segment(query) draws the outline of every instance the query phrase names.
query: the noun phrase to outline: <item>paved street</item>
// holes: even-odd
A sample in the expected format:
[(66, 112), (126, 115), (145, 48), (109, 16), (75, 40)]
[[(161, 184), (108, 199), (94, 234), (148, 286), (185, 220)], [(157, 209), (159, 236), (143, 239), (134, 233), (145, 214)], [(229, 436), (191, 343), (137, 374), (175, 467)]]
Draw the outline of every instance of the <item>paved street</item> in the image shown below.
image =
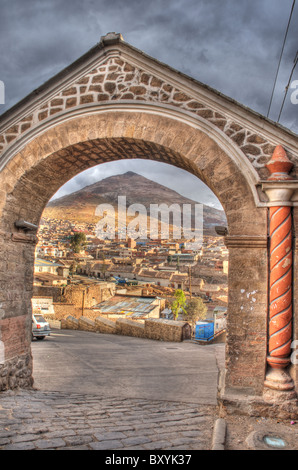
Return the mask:
[(34, 365), (35, 391), (4, 392), (0, 397), (0, 449), (40, 449), (157, 450), (197, 450), (210, 448), (216, 408), (216, 397), (218, 370), (224, 359), (224, 345), (200, 346), (191, 342), (177, 343), (167, 343), (129, 337), (98, 334), (80, 331), (54, 330), (53, 335), (41, 342), (33, 341), (32, 346)]
[(131, 398), (142, 398), (157, 400), (182, 401), (188, 403), (215, 405), (217, 388), (218, 372), (218, 361), (222, 361), (224, 352), (224, 344), (204, 346), (189, 342), (177, 343), (170, 343), (123, 336), (98, 334), (90, 332), (71, 330), (54, 330), (53, 334), (42, 342), (34, 341), (32, 345), (34, 365), (35, 388), (46, 391), (54, 391), (73, 392), (97, 394), (102, 397)]

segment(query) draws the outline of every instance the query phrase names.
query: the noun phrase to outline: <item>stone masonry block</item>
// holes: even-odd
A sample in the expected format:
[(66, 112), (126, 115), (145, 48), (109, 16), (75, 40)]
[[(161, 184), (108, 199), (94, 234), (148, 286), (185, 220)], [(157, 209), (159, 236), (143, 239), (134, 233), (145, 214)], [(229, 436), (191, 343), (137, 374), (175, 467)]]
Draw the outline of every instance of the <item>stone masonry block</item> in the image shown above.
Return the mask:
[(111, 320), (105, 318), (100, 316), (99, 316), (95, 318), (95, 322), (96, 330), (100, 333), (115, 334), (116, 332), (116, 323)]
[(63, 327), (67, 329), (77, 329), (79, 328), (79, 324), (78, 319), (70, 315), (68, 316), (67, 316), (63, 323)]
[(116, 322), (117, 334), (129, 336), (145, 338), (145, 327), (143, 323), (139, 323), (136, 321), (125, 319), (118, 319)]
[(180, 342), (186, 339), (191, 339), (191, 329), (190, 325), (186, 322), (180, 321), (175, 321), (159, 319), (145, 319), (145, 336), (150, 339), (160, 340), (174, 342)]
[(95, 322), (87, 317), (82, 316), (82, 317), (79, 318), (78, 323), (78, 327), (80, 330), (89, 331), (96, 331), (96, 327)]

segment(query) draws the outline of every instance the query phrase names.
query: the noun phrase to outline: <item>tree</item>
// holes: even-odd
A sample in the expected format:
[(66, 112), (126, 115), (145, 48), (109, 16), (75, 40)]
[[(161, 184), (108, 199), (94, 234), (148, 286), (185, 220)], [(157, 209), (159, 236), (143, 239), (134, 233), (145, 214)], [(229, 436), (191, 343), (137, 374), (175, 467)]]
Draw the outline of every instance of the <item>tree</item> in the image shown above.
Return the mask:
[(196, 321), (200, 321), (206, 319), (207, 309), (206, 305), (204, 304), (202, 299), (200, 298), (191, 298), (187, 303), (185, 310), (183, 315), (185, 320), (189, 321), (192, 325), (193, 328), (196, 322)]
[(179, 289), (178, 288), (175, 292), (173, 301), (171, 304), (171, 308), (174, 318), (174, 320), (177, 320), (178, 316), (181, 311), (184, 313), (186, 313), (185, 308), (184, 308), (186, 304), (186, 298), (184, 293), (183, 290)]
[(75, 253), (79, 253), (84, 245), (86, 245), (86, 237), (85, 233), (81, 232), (78, 232), (71, 236), (70, 241), (70, 245), (72, 249)]

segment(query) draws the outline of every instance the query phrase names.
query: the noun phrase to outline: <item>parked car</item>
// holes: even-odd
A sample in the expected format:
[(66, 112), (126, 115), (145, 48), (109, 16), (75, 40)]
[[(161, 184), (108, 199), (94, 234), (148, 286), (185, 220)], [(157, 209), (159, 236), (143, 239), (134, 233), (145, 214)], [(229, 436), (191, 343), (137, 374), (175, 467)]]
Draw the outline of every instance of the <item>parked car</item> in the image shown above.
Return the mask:
[(33, 314), (32, 317), (32, 339), (35, 338), (38, 340), (43, 340), (45, 337), (50, 335), (51, 333), (50, 325), (49, 324), (44, 318), (41, 314)]

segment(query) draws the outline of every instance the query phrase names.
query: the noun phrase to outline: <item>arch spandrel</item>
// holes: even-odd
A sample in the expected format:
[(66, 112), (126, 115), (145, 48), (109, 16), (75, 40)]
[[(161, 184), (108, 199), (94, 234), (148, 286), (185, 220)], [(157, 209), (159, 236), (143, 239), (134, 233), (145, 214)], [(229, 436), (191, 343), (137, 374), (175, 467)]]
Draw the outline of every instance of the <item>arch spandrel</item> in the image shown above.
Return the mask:
[(204, 121), (219, 130), (232, 145), (236, 146), (261, 178), (265, 178), (269, 175), (265, 165), (270, 158), (276, 145), (283, 144), (290, 159), (296, 160), (298, 152), (297, 138), (293, 134), (205, 85), (178, 72), (137, 50), (118, 37), (106, 44), (104, 40), (84, 56), (30, 95), (0, 118), (0, 160), (6, 157), (6, 152), (10, 150), (12, 145), (23, 140), (42, 125), (49, 128), (53, 119), (57, 117), (62, 120), (72, 112), (87, 115), (91, 109), (99, 107), (128, 104), (137, 108), (141, 105), (157, 105), (187, 113), (200, 121)]

